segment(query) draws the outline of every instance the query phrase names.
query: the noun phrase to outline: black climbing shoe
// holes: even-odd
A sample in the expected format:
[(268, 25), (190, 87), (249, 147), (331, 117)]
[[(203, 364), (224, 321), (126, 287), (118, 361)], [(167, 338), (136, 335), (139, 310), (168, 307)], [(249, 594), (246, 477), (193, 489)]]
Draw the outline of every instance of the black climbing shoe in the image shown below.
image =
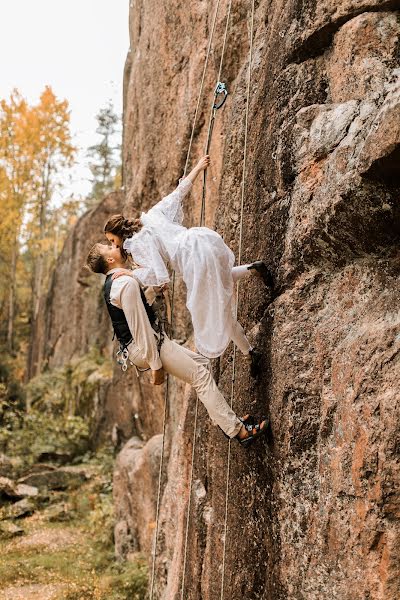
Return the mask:
[(261, 371), (261, 367), (262, 353), (260, 352), (255, 348), (254, 348), (249, 352), (250, 360), (251, 360), (250, 365), (250, 373), (253, 378), (257, 378)]
[(247, 447), (253, 443), (255, 439), (265, 433), (268, 427), (269, 422), (266, 416), (260, 417), (262, 418), (258, 421), (254, 416), (248, 415), (242, 419), (239, 418), (248, 434), (246, 438), (239, 439), (239, 433), (235, 436), (236, 438), (242, 446)]
[(273, 277), (266, 264), (262, 261), (257, 261), (246, 267), (250, 270), (255, 270), (259, 274), (263, 281), (266, 287), (273, 289), (274, 285)]

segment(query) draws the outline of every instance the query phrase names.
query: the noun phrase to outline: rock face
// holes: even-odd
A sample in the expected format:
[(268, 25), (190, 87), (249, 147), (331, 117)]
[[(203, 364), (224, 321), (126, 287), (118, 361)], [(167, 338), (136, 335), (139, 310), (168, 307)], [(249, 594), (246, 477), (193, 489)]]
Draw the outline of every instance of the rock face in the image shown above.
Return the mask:
[[(220, 598), (223, 577), (225, 598), (304, 599), (378, 600), (398, 598), (399, 497), (394, 491), (400, 474), (396, 454), (398, 436), (399, 324), (399, 199), (400, 173), (399, 2), (363, 0), (302, 1), (262, 0), (256, 6), (243, 233), (243, 260), (263, 257), (274, 270), (280, 294), (272, 305), (257, 283), (241, 285), (239, 319), (265, 353), (264, 373), (256, 385), (250, 380), (244, 361), (238, 356), (234, 403), (237, 412), (271, 413), (271, 435), (246, 452), (232, 444), (224, 577), (222, 573), (227, 453), (226, 440), (209, 423), (202, 406), (196, 444), (189, 536), (183, 598), (210, 600)], [(128, 214), (147, 208), (175, 185), (183, 170), (215, 3), (147, 2), (137, 0), (131, 4), (130, 24), (131, 46), (125, 70), (124, 169)], [(218, 115), (211, 148), (206, 224), (219, 230), (234, 251), (238, 252), (244, 114), (248, 49), (249, 5), (234, 2), (222, 77), (231, 93), (228, 102)], [(156, 597), (170, 600), (181, 598), (185, 534), (193, 426), (193, 397), (180, 401), (176, 395), (171, 398), (167, 477), (162, 506), (158, 549)], [(219, 13), (192, 154), (193, 160), (201, 154), (205, 142), (209, 109), (221, 54), (226, 2)], [(229, 398), (232, 367), (229, 350), (217, 366), (220, 386)], [(200, 182), (186, 203), (187, 224), (198, 224)], [(178, 337), (187, 338), (187, 323), (180, 289), (177, 314)]]
[[(163, 491), (157, 552), (155, 598), (170, 600), (262, 599), (267, 600), (393, 600), (399, 597), (399, 508), (398, 482), (400, 313), (399, 309), (400, 125), (399, 2), (394, 0), (260, 0), (256, 5), (243, 228), (242, 262), (263, 257), (274, 272), (279, 293), (273, 304), (258, 282), (250, 281), (240, 286), (239, 318), (252, 340), (264, 351), (263, 375), (254, 383), (240, 354), (237, 358), (233, 405), (237, 413), (270, 414), (271, 434), (246, 451), (232, 443), (227, 482), (228, 446), (220, 431), (212, 426), (201, 405), (197, 435), (193, 431), (195, 396), (175, 381), (170, 390)], [(131, 49), (127, 58), (124, 81), (124, 178), (126, 215), (137, 215), (172, 189), (183, 172), (215, 3), (208, 1), (193, 3), (132, 0), (130, 14)], [(116, 464), (115, 483), (117, 557), (139, 550), (149, 555), (155, 516), (155, 490), (162, 418), (162, 392), (132, 373), (123, 376), (117, 371), (104, 404), (102, 436), (113, 434), (126, 443)], [(216, 119), (211, 148), (212, 163), (207, 180), (206, 225), (217, 229), (238, 256), (245, 105), (249, 39), (249, 3), (233, 3), (222, 77), (231, 94)], [(43, 329), (47, 345), (34, 364), (59, 365), (71, 351), (83, 352), (89, 341), (104, 345), (105, 319), (87, 278), (89, 308), (79, 322), (85, 325), (70, 338), (63, 328), (70, 309), (64, 300), (55, 301), (56, 284)], [(191, 163), (204, 151), (211, 102), (221, 56), (227, 2), (221, 3), (193, 143)], [(86, 237), (88, 222), (98, 232), (102, 224), (88, 214), (74, 232), (60, 261), (64, 283), (74, 274), (82, 253), (75, 245)], [(190, 327), (184, 307), (184, 288), (177, 282), (176, 337), (190, 342)], [(232, 348), (214, 366), (221, 390), (230, 399), (232, 372)], [(197, 182), (185, 205), (186, 224), (198, 225), (202, 182)], [(193, 442), (195, 446), (187, 548), (185, 553), (186, 523)], [(73, 297), (78, 299), (82, 285), (77, 282)], [(227, 523), (225, 528), (225, 501), (228, 488)]]
[(114, 531), (116, 556), (123, 559), (131, 552), (142, 551), (151, 554), (153, 534), (155, 525), (154, 516), (156, 512), (156, 506), (158, 487), (159, 464), (161, 455), (162, 435), (155, 435), (146, 444), (137, 437), (129, 440), (119, 454), (115, 466), (113, 482), (113, 490), (115, 509), (115, 527)]
[(47, 296), (42, 299), (39, 317), (36, 323), (30, 355), (29, 370), (30, 377), (34, 376), (46, 367), (52, 369), (63, 365), (74, 357), (84, 354), (93, 346), (110, 349), (111, 345), (111, 329), (101, 294), (101, 278), (90, 274), (84, 267), (87, 254), (92, 245), (100, 240), (104, 242), (103, 227), (108, 217), (121, 209), (124, 194), (116, 192), (106, 197), (102, 203), (81, 217), (71, 232), (59, 257), (50, 282), (50, 286)]

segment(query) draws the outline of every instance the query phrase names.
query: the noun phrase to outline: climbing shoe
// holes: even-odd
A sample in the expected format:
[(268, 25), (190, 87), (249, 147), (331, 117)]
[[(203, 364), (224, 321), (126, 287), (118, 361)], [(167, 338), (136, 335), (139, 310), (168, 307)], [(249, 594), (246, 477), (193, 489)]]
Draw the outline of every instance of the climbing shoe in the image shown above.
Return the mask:
[(239, 438), (239, 433), (235, 436), (236, 438), (242, 446), (247, 447), (253, 443), (255, 439), (265, 433), (268, 427), (269, 422), (266, 416), (261, 417), (259, 421), (252, 415), (248, 415), (243, 418), (238, 418), (242, 423), (244, 428), (248, 435), (244, 438)]
[(246, 267), (250, 270), (255, 270), (260, 277), (263, 281), (266, 287), (273, 289), (274, 285), (273, 277), (266, 264), (262, 261), (257, 261)]
[(249, 353), (250, 365), (250, 374), (253, 378), (257, 378), (261, 371), (261, 367), (262, 353), (260, 352), (255, 348), (253, 348)]

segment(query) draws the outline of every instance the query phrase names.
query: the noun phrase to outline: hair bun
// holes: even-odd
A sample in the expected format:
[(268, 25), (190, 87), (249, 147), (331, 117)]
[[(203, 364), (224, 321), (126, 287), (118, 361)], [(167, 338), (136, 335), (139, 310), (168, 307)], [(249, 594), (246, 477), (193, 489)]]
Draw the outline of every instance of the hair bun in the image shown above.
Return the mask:
[(133, 220), (124, 218), (123, 214), (118, 214), (112, 216), (107, 222), (104, 228), (105, 233), (109, 232), (119, 236), (124, 240), (140, 230), (142, 225), (140, 219)]

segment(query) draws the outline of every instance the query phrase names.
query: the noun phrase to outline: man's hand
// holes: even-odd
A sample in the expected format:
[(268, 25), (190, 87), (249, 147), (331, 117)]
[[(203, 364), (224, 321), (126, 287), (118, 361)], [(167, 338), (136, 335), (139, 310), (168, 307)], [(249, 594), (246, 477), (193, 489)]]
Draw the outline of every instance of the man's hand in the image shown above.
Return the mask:
[(125, 275), (127, 275), (133, 277), (133, 273), (132, 270), (126, 269), (121, 269), (116, 272), (112, 274), (112, 280), (114, 280), (119, 277)]
[(152, 384), (155, 385), (160, 385), (164, 383), (165, 375), (164, 369), (162, 368), (161, 368), (155, 371), (152, 371)]

